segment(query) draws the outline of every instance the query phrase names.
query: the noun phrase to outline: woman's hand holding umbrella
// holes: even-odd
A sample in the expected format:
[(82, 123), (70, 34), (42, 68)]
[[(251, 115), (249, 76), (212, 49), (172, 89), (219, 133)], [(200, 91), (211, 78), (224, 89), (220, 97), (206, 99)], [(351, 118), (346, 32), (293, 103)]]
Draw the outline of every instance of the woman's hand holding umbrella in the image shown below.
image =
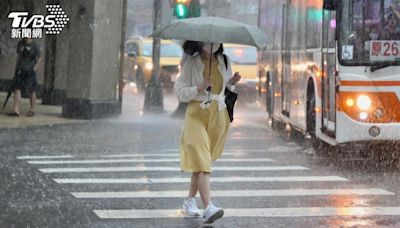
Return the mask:
[(207, 77), (209, 78), (205, 78), (201, 84), (197, 86), (198, 93), (199, 92), (200, 92), (208, 88), (211, 88), (212, 84), (211, 82), (211, 78)]

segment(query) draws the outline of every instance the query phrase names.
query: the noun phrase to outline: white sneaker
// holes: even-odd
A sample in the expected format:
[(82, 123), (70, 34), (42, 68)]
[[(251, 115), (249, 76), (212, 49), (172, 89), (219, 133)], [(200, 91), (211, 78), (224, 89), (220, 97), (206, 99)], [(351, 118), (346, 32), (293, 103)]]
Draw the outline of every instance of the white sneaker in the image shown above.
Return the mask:
[(212, 223), (216, 220), (222, 217), (223, 217), (224, 213), (223, 208), (217, 207), (211, 202), (210, 201), (206, 209), (204, 210), (203, 215), (203, 222), (206, 223)]
[(190, 216), (200, 216), (200, 212), (197, 206), (197, 203), (195, 198), (186, 198), (184, 201), (183, 205), (183, 209), (186, 214)]

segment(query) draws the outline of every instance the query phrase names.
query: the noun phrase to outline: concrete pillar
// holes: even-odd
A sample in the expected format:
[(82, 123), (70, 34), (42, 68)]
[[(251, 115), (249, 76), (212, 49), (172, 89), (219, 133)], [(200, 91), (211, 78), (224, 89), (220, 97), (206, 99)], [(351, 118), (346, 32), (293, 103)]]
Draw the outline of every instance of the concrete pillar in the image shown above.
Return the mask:
[[(59, 35), (52, 35), (46, 36), (46, 56), (48, 56), (45, 67), (44, 80), (43, 85), (42, 104), (53, 105), (62, 105), (66, 97), (66, 81), (68, 69), (69, 49), (70, 36), (69, 27), (69, 22)], [(61, 6), (68, 16), (71, 17), (72, 10), (70, 4), (67, 4), (68, 0), (47, 0), (47, 4), (57, 4)]]
[(89, 119), (107, 117), (117, 115), (121, 113), (121, 103), (118, 99), (118, 85), (120, 69), (120, 54), (122, 27), (122, 20), (123, 4), (123, 0), (77, 0), (64, 2), (71, 7), (69, 31), (69, 53), (66, 83), (66, 98), (63, 104), (63, 109), (62, 113), (63, 117)]

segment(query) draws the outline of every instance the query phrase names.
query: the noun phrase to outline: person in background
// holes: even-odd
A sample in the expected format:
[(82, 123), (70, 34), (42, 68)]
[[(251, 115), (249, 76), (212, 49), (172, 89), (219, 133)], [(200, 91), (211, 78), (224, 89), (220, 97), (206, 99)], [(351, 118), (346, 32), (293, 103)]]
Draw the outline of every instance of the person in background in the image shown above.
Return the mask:
[(387, 8), (386, 13), (387, 15), (394, 14), (395, 14), (398, 20), (400, 19), (400, 7), (399, 0), (392, 0), (391, 5), (390, 3), (390, 7)]
[(13, 81), (14, 97), (13, 111), (6, 114), (10, 116), (18, 117), (20, 114), (21, 90), (27, 91), (30, 96), (30, 106), (29, 110), (26, 115), (29, 117), (33, 117), (36, 100), (36, 91), (37, 83), (36, 72), (40, 63), (42, 61), (40, 48), (38, 44), (31, 38), (24, 38), (17, 44), (17, 51), (18, 57), (16, 67), (16, 73), (15, 77)]
[(389, 14), (387, 18), (386, 24), (383, 30), (380, 35), (379, 39), (382, 40), (400, 40), (400, 34), (398, 31), (398, 19), (396, 15), (394, 14)]

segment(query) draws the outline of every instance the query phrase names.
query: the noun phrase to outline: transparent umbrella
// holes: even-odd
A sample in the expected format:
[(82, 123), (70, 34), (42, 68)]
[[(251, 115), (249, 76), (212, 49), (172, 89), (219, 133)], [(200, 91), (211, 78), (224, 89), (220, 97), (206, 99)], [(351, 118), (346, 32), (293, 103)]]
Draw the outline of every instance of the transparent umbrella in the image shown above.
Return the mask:
[(231, 43), (249, 45), (263, 48), (268, 45), (268, 40), (266, 35), (258, 27), (218, 17), (199, 17), (195, 18), (172, 20), (168, 23), (160, 26), (150, 35), (151, 37), (167, 39), (189, 40), (196, 41), (214, 43)]
[[(268, 44), (267, 36), (258, 27), (218, 17), (199, 17), (195, 18), (172, 20), (168, 23), (160, 26), (149, 37), (168, 39), (186, 40), (213, 43), (231, 43), (255, 46), (259, 48), (266, 48)], [(231, 121), (233, 120), (233, 108), (237, 99), (237, 94), (226, 89), (225, 90), (225, 101)], [(211, 57), (212, 53), (210, 51), (209, 66), (209, 75), (211, 72)], [(207, 88), (209, 98), (207, 102), (211, 102), (210, 97), (211, 86)]]

